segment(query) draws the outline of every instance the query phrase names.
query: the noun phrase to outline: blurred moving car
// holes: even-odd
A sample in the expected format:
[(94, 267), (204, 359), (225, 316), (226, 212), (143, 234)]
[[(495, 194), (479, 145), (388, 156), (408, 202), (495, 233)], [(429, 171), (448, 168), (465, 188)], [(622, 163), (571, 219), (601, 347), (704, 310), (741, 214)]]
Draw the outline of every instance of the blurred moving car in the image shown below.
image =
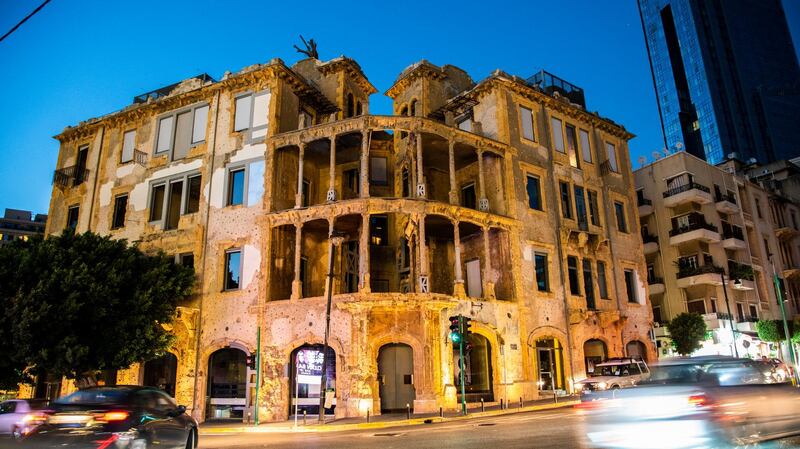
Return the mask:
[(768, 362), (774, 366), (776, 374), (776, 379), (780, 382), (787, 382), (791, 381), (793, 374), (791, 366), (776, 358), (768, 359)]
[(720, 444), (747, 445), (800, 434), (800, 391), (787, 383), (768, 383), (758, 363), (751, 360), (717, 356), (673, 359), (653, 366), (650, 378), (636, 387), (618, 391), (614, 398), (582, 403), (580, 408), (586, 412), (586, 435), (594, 446), (607, 448), (667, 448), (712, 447)]
[(575, 390), (581, 393), (582, 400), (593, 400), (598, 396), (597, 393), (608, 390), (614, 390), (633, 386), (640, 382), (649, 378), (650, 374), (650, 370), (644, 361), (630, 358), (612, 358), (595, 365), (594, 371), (589, 378), (579, 381), (574, 384)]
[(14, 399), (0, 403), (0, 434), (7, 435), (11, 435), (15, 439), (20, 439), (46, 420), (49, 412), (46, 406), (47, 402), (43, 399)]
[(157, 388), (134, 386), (89, 387), (58, 399), (52, 403), (53, 414), (49, 415), (46, 421), (21, 441), (23, 447), (43, 448), (140, 449), (152, 448), (193, 449), (197, 447), (197, 422), (185, 412), (187, 408), (176, 404), (172, 397)]

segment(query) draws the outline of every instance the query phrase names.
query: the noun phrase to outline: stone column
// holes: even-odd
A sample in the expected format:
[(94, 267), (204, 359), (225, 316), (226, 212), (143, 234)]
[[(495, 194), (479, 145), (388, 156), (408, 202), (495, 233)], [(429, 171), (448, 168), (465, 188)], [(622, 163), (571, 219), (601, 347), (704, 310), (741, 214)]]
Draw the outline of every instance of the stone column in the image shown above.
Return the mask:
[(303, 183), (303, 176), (304, 154), (307, 143), (303, 142), (299, 147), (298, 170), (297, 189), (295, 199), (295, 208), (298, 208), (302, 207)]
[(459, 204), (458, 190), (456, 182), (456, 174), (455, 163), (454, 148), (455, 142), (452, 137), (448, 140), (449, 146), (449, 175), (450, 185), (449, 198), (450, 204), (457, 205)]
[(370, 230), (370, 218), (369, 214), (362, 214), (362, 223), (359, 246), (359, 279), (360, 281), (359, 292), (368, 293), (371, 291), (370, 284), (370, 266), (369, 262), (370, 242), (369, 236)]
[(415, 133), (416, 141), (417, 165), (417, 177), (416, 196), (420, 198), (426, 198), (426, 189), (424, 177), (423, 164), (422, 134), (417, 130)]
[(484, 299), (492, 300), (495, 299), (494, 283), (489, 281), (492, 268), (491, 259), (491, 254), (489, 236), (489, 227), (482, 227), (483, 234), (484, 258), (484, 264), (482, 277), (483, 283), (483, 295)]
[(425, 229), (425, 221), (426, 215), (420, 214), (418, 221), (418, 234), (419, 256), (420, 265), (419, 270), (419, 286), (418, 293), (430, 293), (429, 278), (428, 257), (426, 244)]
[(302, 253), (302, 223), (296, 223), (295, 226), (296, 231), (295, 240), (294, 269), (294, 278), (292, 285), (291, 299), (295, 300), (302, 297), (302, 282), (300, 278), (300, 269)]
[(483, 163), (483, 150), (478, 150), (478, 180), (479, 200), (478, 209), (482, 211), (489, 211), (489, 203), (485, 191), (485, 181)]
[(331, 202), (336, 201), (335, 182), (336, 162), (336, 135), (332, 135), (330, 139), (330, 146), (329, 181), (329, 188), (326, 197), (326, 201)]
[(369, 141), (370, 131), (365, 129), (362, 133), (362, 140), (360, 166), (360, 198), (369, 198)]
[(461, 255), (461, 247), (460, 238), (459, 221), (453, 221), (454, 233), (454, 265), (455, 263), (454, 272), (455, 277), (454, 284), (454, 291), (453, 296), (460, 298), (466, 298), (466, 295), (462, 270)]

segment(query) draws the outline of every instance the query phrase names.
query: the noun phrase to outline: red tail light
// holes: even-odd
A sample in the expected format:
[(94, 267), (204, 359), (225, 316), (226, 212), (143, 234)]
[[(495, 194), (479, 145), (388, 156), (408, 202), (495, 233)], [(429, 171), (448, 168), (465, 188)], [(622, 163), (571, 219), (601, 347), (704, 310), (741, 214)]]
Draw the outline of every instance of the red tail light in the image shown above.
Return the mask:
[(701, 407), (709, 405), (709, 400), (705, 395), (701, 394), (693, 395), (688, 397), (688, 402), (690, 406)]
[(118, 440), (118, 436), (116, 434), (112, 434), (109, 438), (102, 440), (95, 440), (94, 442), (99, 444), (96, 449), (105, 449), (109, 448), (112, 444)]
[(116, 410), (118, 411), (109, 411), (101, 414), (95, 415), (95, 420), (102, 422), (117, 422), (126, 420), (129, 416), (129, 413), (126, 411), (122, 411)]
[(595, 410), (603, 407), (608, 404), (605, 404), (606, 400), (596, 400), (592, 401), (585, 401), (575, 405), (574, 407), (579, 410)]

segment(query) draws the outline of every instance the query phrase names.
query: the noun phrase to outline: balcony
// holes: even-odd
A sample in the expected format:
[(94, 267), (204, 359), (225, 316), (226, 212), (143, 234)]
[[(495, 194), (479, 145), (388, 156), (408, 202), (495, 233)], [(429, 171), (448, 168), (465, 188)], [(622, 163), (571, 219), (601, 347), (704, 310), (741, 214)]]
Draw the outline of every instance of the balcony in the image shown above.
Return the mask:
[(716, 192), (715, 198), (716, 202), (715, 206), (717, 211), (723, 214), (730, 214), (739, 213), (739, 208), (735, 196), (729, 193)]
[(677, 286), (680, 288), (686, 288), (698, 285), (712, 285), (717, 286), (722, 285), (722, 277), (719, 275), (723, 268), (713, 265), (702, 265), (700, 266), (686, 266), (680, 267), (677, 276)]
[(700, 240), (706, 243), (720, 242), (720, 235), (716, 226), (705, 222), (704, 215), (697, 213), (692, 213), (687, 216), (673, 218), (673, 228), (670, 232), (670, 245), (677, 246), (683, 243)]
[(701, 204), (707, 204), (712, 203), (713, 199), (709, 188), (693, 181), (679, 186), (675, 187), (663, 192), (664, 204), (667, 207), (675, 207), (687, 203), (693, 202)]
[(753, 333), (757, 332), (756, 324), (759, 318), (755, 317), (748, 317), (750, 316), (744, 318), (736, 324), (737, 331), (744, 332), (753, 332)]
[(777, 228), (775, 232), (779, 240), (784, 241), (788, 241), (792, 239), (800, 233), (796, 230), (788, 226), (784, 225)]
[(135, 163), (146, 168), (148, 160), (148, 156), (147, 153), (138, 150), (134, 150), (133, 155), (133, 159)]
[(649, 287), (649, 295), (651, 296), (661, 294), (665, 292), (665, 286), (663, 278), (653, 276), (649, 276), (647, 280)]
[(651, 200), (645, 198), (639, 197), (637, 198), (638, 212), (640, 217), (645, 217), (651, 215), (653, 212), (653, 206)]
[(754, 274), (753, 267), (750, 265), (731, 260), (728, 260), (728, 270), (729, 278), (733, 281), (737, 280), (753, 282), (754, 280)]
[(722, 245), (725, 249), (738, 250), (743, 250), (747, 248), (747, 245), (744, 239), (743, 229), (739, 226), (731, 224), (725, 221), (722, 221)]
[(84, 182), (88, 178), (89, 170), (76, 166), (70, 166), (55, 170), (53, 178), (53, 183), (61, 188), (72, 186), (76, 186)]
[(644, 254), (647, 255), (653, 254), (659, 251), (658, 237), (648, 234), (643, 234), (642, 236), (644, 247), (643, 245)]
[(742, 213), (744, 221), (745, 226), (748, 227), (753, 228), (754, 226), (753, 218), (751, 213), (742, 211)]
[(722, 329), (725, 328), (725, 329), (729, 328), (727, 322), (732, 319), (732, 316), (726, 313), (708, 313), (703, 315), (703, 318), (706, 323), (707, 328), (710, 330)]

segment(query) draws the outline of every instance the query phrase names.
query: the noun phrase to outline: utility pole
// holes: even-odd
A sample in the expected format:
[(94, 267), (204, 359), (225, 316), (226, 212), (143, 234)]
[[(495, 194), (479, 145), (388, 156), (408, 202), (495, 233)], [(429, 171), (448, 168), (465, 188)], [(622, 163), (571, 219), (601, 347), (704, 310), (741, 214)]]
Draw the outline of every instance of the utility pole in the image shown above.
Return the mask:
[(256, 361), (256, 376), (255, 399), (254, 422), (255, 426), (259, 426), (259, 396), (261, 373), (261, 330), (259, 325), (257, 328), (257, 338)]
[(462, 401), (462, 414), (467, 416), (467, 410), (465, 390), (465, 372), (464, 355), (464, 341), (463, 316), (459, 315), (459, 333), (461, 334), (461, 338), (459, 338), (459, 351), (460, 373), (460, 381)]
[(719, 272), (721, 277), (724, 295), (728, 316), (730, 326), (733, 340), (733, 351), (736, 358), (739, 357), (738, 353), (738, 349), (736, 345), (736, 332), (734, 328), (733, 316), (731, 312), (724, 273), (724, 269), (720, 267)]
[(798, 378), (797, 365), (793, 346), (791, 341), (791, 337), (786, 316), (785, 307), (779, 278), (775, 268), (771, 253), (769, 256), (773, 274), (773, 279), (775, 287), (777, 301), (780, 307), (785, 336), (785, 343), (787, 347), (792, 366), (792, 373), (793, 371), (792, 381), (795, 386), (798, 384)]
[(320, 400), (319, 405), (318, 420), (321, 424), (325, 424), (325, 405), (327, 393), (327, 355), (329, 344), (331, 304), (332, 300), (332, 292), (334, 272), (334, 263), (335, 247), (339, 245), (344, 239), (342, 235), (336, 232), (331, 229), (329, 236), (329, 255), (328, 266), (329, 268), (326, 281), (326, 305), (325, 326), (322, 359), (322, 369), (320, 387)]

